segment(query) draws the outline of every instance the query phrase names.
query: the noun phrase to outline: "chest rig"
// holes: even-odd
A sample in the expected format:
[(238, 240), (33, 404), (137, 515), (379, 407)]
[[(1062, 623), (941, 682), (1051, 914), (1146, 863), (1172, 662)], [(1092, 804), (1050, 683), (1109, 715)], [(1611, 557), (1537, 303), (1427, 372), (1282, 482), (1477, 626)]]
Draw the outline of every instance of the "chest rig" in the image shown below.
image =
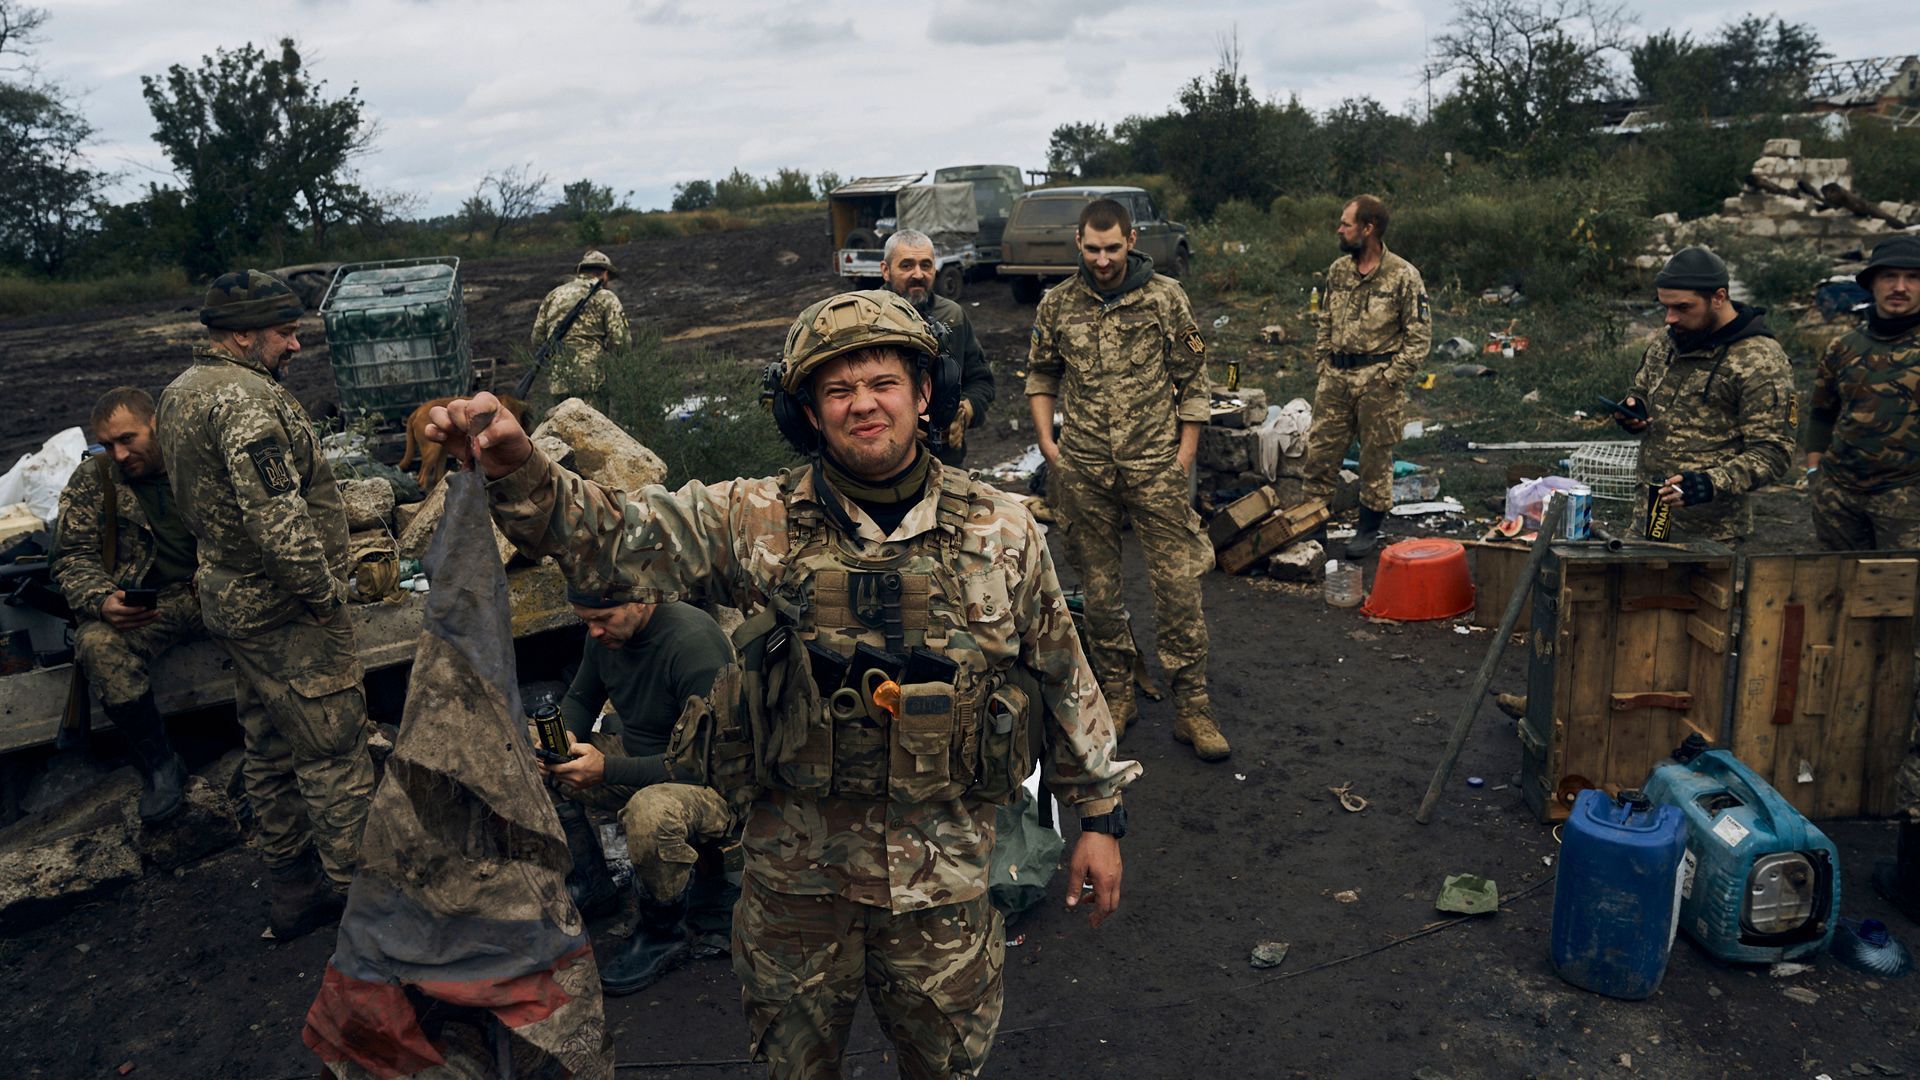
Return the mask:
[(908, 540), (871, 544), (834, 527), (819, 504), (796, 501), (797, 470), (781, 486), (788, 510), (788, 553), (766, 610), (741, 628), (743, 734), (751, 745), (756, 785), (806, 796), (925, 802), (967, 797), (1005, 802), (1031, 772), (1033, 759), (1027, 744), (1039, 688), (1014, 660), (1005, 580), (965, 529), (973, 482), (959, 470), (941, 470), (937, 527)]

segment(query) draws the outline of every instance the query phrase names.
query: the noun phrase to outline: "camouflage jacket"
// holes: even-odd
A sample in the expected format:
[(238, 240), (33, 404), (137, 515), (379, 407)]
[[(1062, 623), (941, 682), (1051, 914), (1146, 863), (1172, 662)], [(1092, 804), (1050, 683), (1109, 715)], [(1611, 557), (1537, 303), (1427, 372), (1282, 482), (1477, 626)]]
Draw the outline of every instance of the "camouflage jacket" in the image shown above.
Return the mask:
[(985, 422), (988, 410), (996, 396), (995, 382), (990, 365), (963, 308), (953, 300), (935, 294), (925, 314), (948, 329), (940, 344), (961, 364), (961, 396), (972, 403), (974, 415), (970, 427), (977, 427)]
[(1386, 379), (1404, 381), (1428, 357), (1431, 346), (1431, 318), (1429, 301), (1420, 273), (1404, 258), (1383, 249), (1381, 262), (1369, 276), (1358, 275), (1353, 256), (1344, 256), (1332, 263), (1327, 273), (1313, 356), (1322, 369), (1334, 354), (1392, 355), (1386, 363)]
[[(87, 459), (75, 470), (61, 494), (49, 571), (75, 613), (84, 617), (97, 617), (105, 600), (120, 589), (139, 586), (155, 563), (155, 540), (144, 508), (111, 456), (103, 454)], [(110, 575), (104, 558), (106, 486), (114, 488), (114, 569)]]
[(1661, 332), (1648, 346), (1631, 384), (1631, 393), (1649, 408), (1649, 425), (1642, 440), (1637, 471), (1640, 485), (1656, 483), (1681, 472), (1703, 471), (1713, 483), (1712, 501), (1675, 510), (1675, 523), (1683, 535), (1729, 541), (1745, 536), (1752, 523), (1747, 493), (1781, 477), (1787, 470), (1795, 432), (1797, 408), (1789, 362), (1782, 348), (1766, 328), (1761, 311), (1740, 306), (1741, 318), (1707, 344), (1682, 353), (1671, 333)]
[(1151, 272), (1151, 261), (1139, 255), (1129, 282), (1145, 278), (1110, 302), (1103, 300), (1081, 273), (1050, 289), (1039, 303), (1032, 333), (1026, 394), (1056, 396), (1065, 421), (1059, 450), (1070, 462), (1095, 467), (1114, 463), (1145, 464), (1172, 462), (1177, 452), (1181, 422), (1206, 423), (1210, 415), (1209, 387), (1202, 340), (1186, 293), (1175, 279)]
[(208, 631), (222, 637), (241, 637), (279, 625), (303, 613), (328, 618), (346, 599), (348, 530), (342, 498), (307, 415), (292, 394), (264, 370), (213, 345), (194, 350), (194, 363), (164, 390), (158, 408), (158, 434), (179, 511), (198, 541), (199, 570), (195, 578)]
[[(554, 464), (537, 451), (521, 469), (491, 484), (495, 520), (525, 554), (555, 556), (572, 584), (590, 591), (614, 591), (640, 601), (700, 600), (727, 603), (754, 617), (777, 595), (792, 600), (788, 574), (789, 505), (802, 512), (821, 506), (811, 475), (736, 480), (709, 486), (696, 481), (673, 493), (654, 485), (623, 497)], [(1119, 759), (1110, 715), (1081, 650), (1045, 542), (1031, 516), (1015, 501), (975, 481), (956, 573), (1005, 599), (966, 605), (976, 651), (947, 645), (947, 656), (964, 665), (1019, 663), (1038, 678), (1047, 707), (1051, 752), (1043, 773), (1060, 800), (1084, 816), (1105, 813), (1142, 768)], [(978, 799), (909, 803), (885, 799), (807, 798), (777, 791), (755, 802), (744, 827), (750, 869), (777, 892), (837, 896), (898, 913), (970, 899), (986, 891), (996, 806)], [(836, 539), (871, 560), (894, 545), (944, 527), (938, 511), (943, 467), (936, 464), (925, 495), (889, 537), (856, 504), (842, 503), (859, 534)]]
[[(577, 363), (590, 364), (605, 350), (624, 347), (630, 343), (630, 328), (621, 303), (610, 287), (603, 287), (594, 295), (567, 332), (562, 342), (562, 349)], [(594, 284), (592, 275), (580, 274), (552, 290), (543, 301), (536, 316), (531, 335), (531, 346), (537, 350)]]
[(1880, 337), (1863, 326), (1844, 335), (1827, 350), (1818, 367), (1810, 397), (1805, 450), (1824, 453), (1819, 468), (1837, 485), (1862, 494), (1876, 494), (1920, 481), (1920, 329), (1892, 338)]

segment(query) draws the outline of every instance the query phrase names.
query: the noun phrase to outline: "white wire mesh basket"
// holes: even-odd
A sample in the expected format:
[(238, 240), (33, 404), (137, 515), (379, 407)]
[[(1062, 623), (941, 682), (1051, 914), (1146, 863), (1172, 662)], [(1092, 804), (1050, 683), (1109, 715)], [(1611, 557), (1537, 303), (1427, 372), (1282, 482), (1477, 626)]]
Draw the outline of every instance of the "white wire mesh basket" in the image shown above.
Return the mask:
[(1639, 442), (1613, 441), (1582, 444), (1571, 455), (1569, 471), (1572, 478), (1587, 485), (1595, 498), (1631, 502), (1638, 497), (1637, 469)]

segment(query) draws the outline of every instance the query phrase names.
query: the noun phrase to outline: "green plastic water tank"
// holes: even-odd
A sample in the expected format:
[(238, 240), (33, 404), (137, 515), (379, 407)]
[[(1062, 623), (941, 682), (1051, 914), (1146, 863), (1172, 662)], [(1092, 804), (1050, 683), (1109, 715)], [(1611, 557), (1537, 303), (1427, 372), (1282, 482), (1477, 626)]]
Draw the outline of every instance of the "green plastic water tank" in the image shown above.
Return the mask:
[(368, 415), (389, 423), (403, 422), (417, 405), (438, 397), (463, 394), (472, 389), (473, 373), (457, 257), (446, 256), (347, 264), (339, 268), (320, 307), (342, 413), (351, 421)]

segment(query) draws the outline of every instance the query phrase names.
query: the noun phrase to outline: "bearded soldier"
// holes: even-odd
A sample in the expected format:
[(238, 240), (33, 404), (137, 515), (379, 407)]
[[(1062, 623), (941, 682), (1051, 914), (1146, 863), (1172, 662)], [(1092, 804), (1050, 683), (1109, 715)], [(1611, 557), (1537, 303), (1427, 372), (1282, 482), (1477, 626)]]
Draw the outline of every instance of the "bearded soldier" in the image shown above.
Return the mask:
[(779, 1077), (836, 1077), (858, 997), (867, 992), (908, 1077), (976, 1077), (983, 1066), (1002, 1010), (1003, 927), (986, 894), (995, 805), (1009, 800), (1032, 766), (1031, 724), (1046, 725), (1046, 779), (1083, 821), (1070, 866), (1069, 906), (1090, 881), (1094, 926), (1118, 907), (1125, 818), (1119, 795), (1141, 767), (1115, 758), (1113, 725), (1078, 644), (1040, 529), (1012, 498), (931, 458), (916, 436), (920, 416), (951, 423), (954, 404), (934, 397), (936, 342), (908, 302), (878, 290), (838, 295), (809, 307), (790, 328), (782, 362), (771, 374), (776, 422), (812, 460), (782, 476), (613, 493), (550, 462), (489, 394), (436, 410), (430, 433), (464, 461), (476, 435), (478, 464), (490, 479), (496, 521), (523, 552), (557, 557), (574, 589), (650, 602), (689, 596), (740, 606), (748, 620), (734, 635), (743, 663), (724, 671), (712, 696), (721, 723), (703, 734), (685, 727), (674, 740), (712, 744), (709, 780), (745, 809), (743, 894), (735, 914), (733, 956), (749, 1020), (751, 1049)]
[(234, 662), (236, 711), (245, 737), (244, 777), (272, 884), (269, 920), (276, 937), (295, 937), (339, 917), (373, 786), (361, 665), (348, 612), (347, 524), (342, 499), (308, 416), (280, 381), (300, 346), (297, 335), (302, 305), (286, 285), (269, 274), (249, 270), (221, 275), (210, 288), (200, 317), (212, 340), (194, 350), (194, 363), (165, 390), (159, 405), (159, 437), (179, 512), (198, 541), (197, 591), (206, 628)]
[(886, 287), (908, 300), (939, 334), (942, 350), (960, 362), (961, 382), (957, 413), (945, 433), (944, 444), (935, 454), (943, 464), (960, 467), (966, 456), (966, 431), (984, 423), (996, 393), (993, 373), (964, 310), (957, 302), (934, 292), (936, 254), (933, 242), (925, 233), (908, 229), (890, 234), (883, 250), (882, 279)]

